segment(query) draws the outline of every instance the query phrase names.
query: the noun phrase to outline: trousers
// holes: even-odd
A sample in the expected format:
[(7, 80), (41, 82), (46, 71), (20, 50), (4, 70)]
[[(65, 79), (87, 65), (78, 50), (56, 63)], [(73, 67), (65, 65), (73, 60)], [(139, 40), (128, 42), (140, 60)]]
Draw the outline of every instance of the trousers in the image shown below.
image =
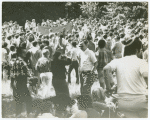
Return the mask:
[(72, 61), (72, 63), (69, 67), (68, 76), (68, 82), (71, 83), (71, 73), (74, 68), (76, 73), (76, 78), (77, 78), (76, 82), (79, 82), (78, 67), (78, 62), (76, 61)]
[(80, 76), (81, 90), (80, 88), (81, 92), (81, 95), (86, 94), (91, 96), (91, 88), (94, 82), (97, 77), (97, 75), (90, 71), (86, 71), (88, 72), (81, 72)]
[(129, 97), (127, 98), (118, 99), (118, 107), (119, 111), (120, 111), (128, 118), (147, 118), (148, 116), (148, 101), (146, 97), (146, 96), (139, 95), (140, 96), (131, 97), (133, 98)]

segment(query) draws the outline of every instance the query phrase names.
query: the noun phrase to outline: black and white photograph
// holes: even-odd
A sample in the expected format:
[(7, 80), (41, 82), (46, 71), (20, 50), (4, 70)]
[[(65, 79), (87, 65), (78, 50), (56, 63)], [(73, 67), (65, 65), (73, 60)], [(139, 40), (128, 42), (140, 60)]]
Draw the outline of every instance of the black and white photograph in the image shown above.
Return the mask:
[(2, 36), (1, 45), (1, 118), (148, 118), (148, 71), (149, 67), (148, 63), (149, 55), (148, 49), (149, 44), (148, 37), (148, 7), (149, 1), (62, 1), (19, 1), (1, 1), (1, 38)]

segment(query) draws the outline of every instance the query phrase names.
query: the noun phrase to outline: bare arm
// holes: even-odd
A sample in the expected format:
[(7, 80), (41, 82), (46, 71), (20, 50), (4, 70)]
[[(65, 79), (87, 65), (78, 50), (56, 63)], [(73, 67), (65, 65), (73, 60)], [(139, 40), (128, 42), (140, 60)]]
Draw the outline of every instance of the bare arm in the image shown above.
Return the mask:
[(104, 70), (104, 78), (106, 85), (106, 90), (110, 90), (111, 88), (110, 82), (111, 82), (109, 78), (111, 77), (112, 71), (111, 67), (109, 66), (105, 66), (103, 70)]
[(92, 71), (93, 73), (96, 69), (98, 65), (98, 62), (96, 62), (94, 63), (94, 67), (93, 67)]
[(148, 72), (144, 72), (142, 75), (145, 80), (145, 81), (148, 87)]

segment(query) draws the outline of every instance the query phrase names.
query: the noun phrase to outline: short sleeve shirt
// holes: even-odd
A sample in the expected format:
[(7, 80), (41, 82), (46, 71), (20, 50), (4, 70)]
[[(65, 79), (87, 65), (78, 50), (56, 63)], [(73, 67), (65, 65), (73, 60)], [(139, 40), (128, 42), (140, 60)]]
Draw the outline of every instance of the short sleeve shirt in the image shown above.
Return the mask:
[(81, 55), (80, 53), (81, 63), (81, 71), (91, 71), (93, 67), (95, 62), (97, 62), (96, 56), (95, 56), (94, 52), (90, 50), (87, 48)]
[(138, 94), (145, 95), (147, 94), (147, 90), (146, 88), (147, 86), (145, 81), (143, 77), (142, 76), (143, 73), (146, 72), (148, 73), (148, 63), (145, 61), (141, 59), (137, 58), (137, 56), (133, 55), (129, 56), (127, 56), (120, 59), (116, 59), (111, 61), (111, 62), (107, 65), (111, 67), (111, 69), (116, 71), (117, 83), (117, 89), (118, 87), (117, 93), (120, 94)]

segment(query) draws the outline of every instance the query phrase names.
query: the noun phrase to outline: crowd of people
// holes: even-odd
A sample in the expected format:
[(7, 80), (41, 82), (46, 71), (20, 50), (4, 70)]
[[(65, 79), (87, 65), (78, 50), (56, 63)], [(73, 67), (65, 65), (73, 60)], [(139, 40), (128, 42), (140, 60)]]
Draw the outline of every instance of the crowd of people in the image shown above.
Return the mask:
[[(32, 101), (31, 92), (28, 91), (31, 86), (35, 88), (35, 94), (42, 94), (43, 99), (51, 97), (50, 101), (54, 104), (54, 108), (46, 113), (40, 114), (36, 117), (42, 118), (43, 117), (59, 117), (64, 118), (68, 117), (73, 118), (107, 118), (111, 116), (110, 111), (114, 112), (115, 104), (107, 104), (112, 103), (113, 99), (109, 100), (107, 96), (108, 94), (112, 94), (113, 88), (117, 88), (117, 92), (118, 110), (126, 116), (124, 117), (135, 118), (144, 118), (148, 117), (148, 102), (147, 98), (148, 94), (148, 21), (142, 18), (137, 20), (131, 19), (114, 19), (108, 20), (104, 18), (91, 19), (93, 18), (86, 19), (80, 16), (79, 18), (70, 20), (62, 19), (61, 18), (55, 22), (48, 19), (46, 21), (43, 19), (41, 24), (36, 24), (35, 18), (31, 22), (27, 19), (24, 27), (12, 21), (3, 23), (2, 30), (2, 75), (3, 81), (11, 80), (11, 86), (16, 104), (16, 117), (20, 117), (22, 104), (24, 101), (26, 104), (28, 118), (32, 112)], [(70, 33), (65, 30), (60, 33), (56, 32), (54, 33), (50, 28), (48, 36), (37, 31), (37, 26), (55, 27), (65, 25), (71, 21), (73, 27)], [(75, 69), (76, 77), (76, 84), (80, 84), (80, 95), (73, 99), (71, 97), (69, 90), (68, 85), (72, 84), (71, 75), (72, 69)], [(92, 90), (91, 89), (92, 86), (98, 79), (100, 86)], [(51, 88), (54, 88), (55, 92), (55, 96), (51, 96)], [(115, 75), (117, 80), (113, 80)], [(28, 81), (30, 85), (28, 88)], [(42, 89), (46, 87), (48, 89)]]

